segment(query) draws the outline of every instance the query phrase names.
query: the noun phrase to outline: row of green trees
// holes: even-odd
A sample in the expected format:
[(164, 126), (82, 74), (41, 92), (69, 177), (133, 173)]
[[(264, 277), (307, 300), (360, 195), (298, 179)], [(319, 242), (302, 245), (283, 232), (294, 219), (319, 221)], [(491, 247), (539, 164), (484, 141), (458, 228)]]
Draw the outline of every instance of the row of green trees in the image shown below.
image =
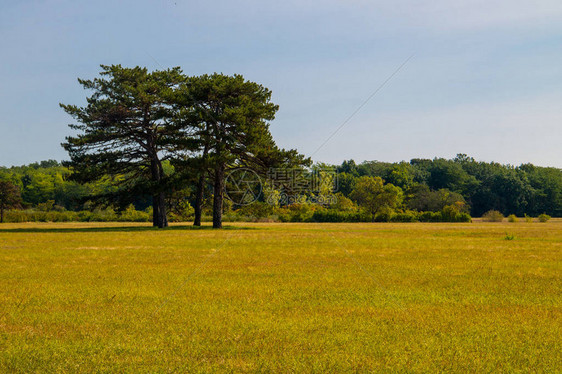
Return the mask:
[(471, 215), (479, 217), (489, 210), (497, 210), (506, 216), (512, 214), (522, 217), (526, 214), (536, 216), (543, 213), (558, 217), (562, 216), (562, 169), (550, 167), (540, 167), (529, 164), (524, 164), (517, 167), (496, 163), (478, 162), (466, 155), (460, 154), (450, 160), (440, 158), (432, 159), (414, 159), (409, 162), (391, 163), (367, 161), (357, 165), (353, 160), (343, 162), (339, 167), (340, 190), (345, 196), (349, 196), (358, 179), (363, 176), (381, 177), (385, 181), (401, 188), (406, 196), (407, 207), (411, 209), (435, 211), (455, 201), (464, 201), (469, 208)]
[[(562, 173), (559, 169), (539, 167), (528, 164), (519, 167), (477, 162), (461, 154), (452, 160), (413, 160), (409, 163), (365, 162), (357, 165), (352, 161), (345, 161), (340, 166), (316, 165), (312, 168), (339, 170), (336, 190), (325, 190), (322, 194), (333, 194), (337, 199), (324, 199), (329, 202), (320, 207), (306, 206), (301, 203), (289, 210), (281, 200), (272, 205), (281, 209), (275, 210), (267, 205), (271, 203), (271, 196), (280, 192), (267, 188), (258, 202), (241, 209), (227, 200), (223, 208), (229, 219), (236, 219), (277, 217), (281, 220), (312, 220), (313, 214), (317, 220), (370, 220), (374, 219), (385, 220), (389, 212), (403, 215), (409, 212), (442, 212), (447, 207), (457, 207), (460, 212), (469, 212), (474, 216), (480, 216), (491, 210), (496, 210), (505, 216), (512, 215), (518, 216), (547, 214), (553, 216), (562, 216)], [(25, 166), (0, 169), (0, 180), (8, 181), (17, 188), (3, 188), (5, 197), (16, 190), (21, 199), (5, 199), (3, 206), (0, 192), (0, 211), (11, 207), (36, 208), (40, 211), (48, 210), (63, 211), (95, 210), (96, 206), (89, 201), (91, 196), (110, 195), (118, 189), (108, 177), (84, 184), (80, 184), (70, 178), (73, 171), (55, 161), (46, 161)], [(199, 180), (192, 178), (179, 188), (171, 188), (166, 196), (165, 208), (176, 220), (194, 216), (194, 208), (199, 198), (201, 210), (198, 219), (200, 224), (202, 214), (211, 215), (213, 207), (213, 186), (210, 180), (204, 181), (202, 189), (198, 188)], [(127, 197), (139, 211), (147, 211), (151, 206), (150, 195), (138, 194)], [(166, 175), (173, 176), (176, 172), (170, 161), (163, 161), (162, 165)], [(464, 170), (463, 165), (468, 170), (489, 170), (485, 178), (477, 177)], [(471, 180), (471, 188), (460, 187), (458, 176), (460, 171), (462, 180)], [(504, 175), (518, 176), (515, 183)], [(438, 220), (438, 216), (420, 218)], [(408, 220), (406, 216), (396, 216), (400, 220)]]

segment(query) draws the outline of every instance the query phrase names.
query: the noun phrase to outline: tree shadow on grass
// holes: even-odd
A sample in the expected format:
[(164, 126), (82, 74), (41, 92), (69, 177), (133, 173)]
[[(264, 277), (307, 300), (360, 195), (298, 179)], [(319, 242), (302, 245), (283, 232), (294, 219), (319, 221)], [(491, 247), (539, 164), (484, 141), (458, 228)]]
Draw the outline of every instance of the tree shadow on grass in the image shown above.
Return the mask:
[[(54, 228), (44, 227), (14, 228), (7, 228), (5, 229), (0, 226), (0, 234), (3, 233), (68, 233), (91, 232), (146, 232), (150, 231), (157, 232), (180, 231), (199, 231), (203, 230), (210, 231), (216, 230), (211, 226), (204, 226), (180, 225), (174, 225), (163, 229), (151, 226), (124, 226), (102, 227), (60, 227)], [(222, 230), (253, 230), (258, 229), (253, 227), (235, 226), (225, 225)]]

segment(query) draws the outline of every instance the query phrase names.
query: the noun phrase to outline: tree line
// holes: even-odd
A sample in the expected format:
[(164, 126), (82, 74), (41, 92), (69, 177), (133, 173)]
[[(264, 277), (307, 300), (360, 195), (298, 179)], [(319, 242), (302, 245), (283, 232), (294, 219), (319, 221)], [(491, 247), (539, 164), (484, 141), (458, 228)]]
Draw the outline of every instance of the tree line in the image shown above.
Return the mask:
[(295, 150), (285, 150), (277, 147), (269, 130), (269, 122), (274, 119), (278, 106), (271, 102), (270, 90), (239, 75), (230, 76), (222, 74), (188, 76), (178, 68), (149, 72), (145, 67), (125, 68), (119, 65), (102, 66), (100, 77), (90, 80), (78, 79), (79, 83), (91, 93), (85, 106), (61, 104), (62, 108), (76, 121), (69, 125), (73, 132), (62, 145), (68, 152), (70, 160), (62, 163), (51, 160), (20, 167), (0, 168), (0, 220), (7, 209), (35, 207), (44, 210), (91, 211), (101, 206), (131, 212), (131, 203), (135, 209), (150, 212), (154, 226), (167, 227), (170, 214), (185, 217), (188, 211), (196, 225), (200, 225), (204, 214), (212, 215), (213, 227), (222, 228), (223, 213), (238, 210), (256, 215), (272, 214), (270, 207), (264, 207), (273, 195), (281, 193), (270, 185), (251, 210), (224, 200), (226, 177), (229, 171), (247, 167), (264, 178), (270, 169), (333, 170), (337, 176), (336, 189), (313, 192), (337, 197), (336, 201), (306, 210), (300, 201), (288, 210), (290, 202), (278, 201), (269, 205), (280, 206), (279, 215), (287, 214), (295, 219), (302, 216), (331, 217), (338, 211), (356, 212), (352, 219), (385, 219), (390, 213), (425, 212), (441, 212), (448, 207), (477, 216), (494, 209), (505, 215), (546, 214), (562, 217), (562, 171), (556, 168), (540, 167), (529, 164), (515, 166), (476, 161), (467, 155), (459, 154), (453, 159), (413, 159), (409, 162), (345, 161), (338, 165), (315, 164)]
[[(448, 206), (461, 206), (463, 210), (478, 218), (490, 210), (500, 211), (503, 215), (536, 216), (544, 213), (557, 217), (562, 216), (562, 170), (525, 164), (517, 167), (495, 163), (478, 162), (464, 155), (459, 155), (453, 159), (414, 160), (394, 163), (374, 161), (367, 161), (356, 164), (352, 159), (339, 165), (313, 165), (318, 168), (337, 170), (337, 190), (325, 192), (337, 195), (337, 202), (323, 207), (314, 206), (308, 208), (299, 203), (288, 206), (281, 201), (277, 203), (281, 208), (276, 211), (267, 202), (269, 197), (277, 191), (267, 189), (260, 200), (246, 207), (236, 207), (228, 199), (222, 209), (229, 219), (245, 219), (249, 217), (267, 217), (275, 214), (282, 220), (307, 220), (320, 219), (343, 220), (346, 213), (362, 208), (376, 216), (380, 209), (391, 209), (397, 212), (413, 211), (418, 212), (439, 212)], [(11, 207), (61, 211), (92, 211), (97, 209), (90, 196), (111, 196), (120, 189), (109, 176), (87, 183), (79, 183), (73, 179), (71, 169), (56, 161), (51, 160), (18, 167), (0, 168), (0, 208), (5, 210)], [(201, 189), (198, 177), (193, 177), (179, 187), (170, 188), (164, 202), (169, 216), (176, 220), (194, 219), (196, 202), (201, 201), (201, 210), (197, 221), (201, 224), (201, 215), (212, 215), (213, 203), (212, 193), (213, 187), (212, 181), (205, 180)], [(130, 204), (138, 210), (152, 213), (150, 194), (133, 194), (119, 204), (111, 205), (118, 211), (128, 212), (131, 208)], [(169, 160), (162, 161), (164, 173), (172, 180), (176, 170)], [(112, 213), (99, 212), (99, 220), (110, 220), (119, 218)], [(15, 192), (19, 195), (20, 199), (2, 199)], [(349, 220), (371, 220), (372, 215), (363, 218), (357, 217)]]
[(526, 214), (536, 216), (543, 213), (558, 217), (562, 216), (562, 170), (554, 167), (541, 167), (530, 164), (523, 164), (519, 166), (505, 165), (494, 162), (480, 162), (464, 154), (458, 154), (454, 159), (437, 158), (433, 159), (413, 159), (409, 162), (392, 163), (373, 161), (366, 161), (357, 165), (353, 160), (345, 161), (339, 166), (340, 189), (345, 196), (350, 195), (359, 177), (366, 176), (382, 178), (385, 182), (401, 188), (405, 197), (405, 207), (419, 211), (434, 211), (443, 205), (444, 201), (461, 201), (465, 203), (471, 215), (478, 217), (491, 210), (496, 210), (507, 216), (513, 214), (521, 217)]

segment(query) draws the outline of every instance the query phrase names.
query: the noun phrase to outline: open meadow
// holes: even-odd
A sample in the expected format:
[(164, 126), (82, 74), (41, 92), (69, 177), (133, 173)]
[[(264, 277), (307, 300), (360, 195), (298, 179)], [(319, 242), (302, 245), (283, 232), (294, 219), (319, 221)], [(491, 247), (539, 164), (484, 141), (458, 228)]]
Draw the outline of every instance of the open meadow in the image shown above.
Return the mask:
[(0, 372), (354, 372), (387, 371), (418, 372), (562, 371), (562, 220), (552, 220), (547, 223), (384, 223), (330, 224), (226, 223), (226, 230), (198, 229), (180, 224), (161, 231), (142, 224), (63, 223), (25, 224), (4, 224), (0, 226)]

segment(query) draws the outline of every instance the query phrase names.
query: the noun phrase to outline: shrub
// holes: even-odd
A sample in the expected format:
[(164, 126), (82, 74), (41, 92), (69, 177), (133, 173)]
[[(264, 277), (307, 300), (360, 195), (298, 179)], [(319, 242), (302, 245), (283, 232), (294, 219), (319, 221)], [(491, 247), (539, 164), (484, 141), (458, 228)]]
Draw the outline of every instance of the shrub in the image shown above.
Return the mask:
[(458, 207), (453, 205), (446, 205), (441, 211), (441, 217), (443, 222), (457, 222), (457, 217), (459, 216), (460, 212)]
[(92, 212), (88, 211), (81, 211), (77, 213), (78, 215), (78, 220), (82, 222), (88, 222), (92, 221), (91, 217), (93, 216)]
[(280, 209), (267, 203), (261, 202), (255, 202), (253, 203), (239, 208), (239, 209), (225, 213), (223, 217), (225, 221), (230, 222), (276, 222), (279, 218), (277, 214), (283, 215), (281, 221), (286, 222), (299, 219), (293, 216), (293, 212), (289, 209)]
[(314, 222), (371, 222), (372, 220), (369, 214), (363, 212), (353, 211), (342, 211), (335, 209), (322, 209), (314, 212), (311, 219)]
[(544, 213), (538, 216), (539, 222), (544, 222), (542, 223), (546, 222), (551, 219), (551, 216), (548, 215)]
[(405, 212), (397, 213), (392, 216), (391, 219), (392, 222), (417, 222), (418, 220), (418, 213), (414, 211), (407, 211)]
[[(168, 211), (168, 218), (169, 222), (185, 222), (189, 221), (193, 218), (194, 214), (194, 209), (189, 202), (185, 199), (174, 199), (170, 205)], [(153, 210), (151, 206), (144, 211), (149, 215), (149, 219), (151, 219), (153, 214)]]
[(503, 238), (506, 240), (514, 240), (515, 238), (514, 234), (512, 234), (506, 233), (505, 237)]
[(455, 204), (451, 205), (447, 205), (438, 213), (440, 217), (434, 217), (442, 222), (472, 222), (472, 217), (467, 213), (460, 210), (464, 207), (459, 204)]
[(455, 206), (449, 206), (438, 212), (434, 212), (430, 211), (420, 212), (417, 219), (421, 222), (472, 222), (472, 217), (468, 213), (464, 212), (459, 212)]
[(326, 209), (326, 210), (314, 212), (312, 216), (312, 221), (317, 222), (346, 222), (346, 213), (335, 209)]
[(503, 214), (500, 212), (495, 210), (491, 210), (487, 212), (482, 216), (484, 222), (502, 222), (504, 218)]
[(237, 215), (244, 217), (248, 217), (248, 219), (255, 220), (268, 217), (274, 214), (275, 207), (265, 202), (254, 202), (254, 203), (241, 207), (233, 212)]
[(526, 213), (525, 216), (525, 222), (529, 223), (533, 222), (533, 217), (529, 216)]
[(456, 221), (454, 222), (472, 222), (472, 218), (469, 213), (463, 212), (461, 213), (459, 213), (456, 217)]
[(28, 214), (26, 214), (26, 211), (18, 210), (7, 210), (5, 214), (5, 222), (19, 223), (28, 221)]
[(518, 219), (516, 215), (512, 214), (507, 217), (508, 218), (508, 222), (515, 223), (519, 222), (518, 221)]
[(418, 217), (419, 221), (422, 222), (439, 222), (442, 220), (442, 216), (440, 212), (424, 211), (426, 212), (421, 212)]
[(55, 203), (55, 202), (56, 201), (52, 200), (45, 201), (47, 202), (37, 204), (37, 210), (46, 212), (49, 211), (53, 210)]
[(34, 210), (28, 209), (30, 210), (11, 210), (6, 212), (5, 221), (14, 223), (33, 222), (66, 222), (79, 221), (81, 220), (79, 215), (77, 212), (67, 211), (57, 212), (59, 211), (40, 211)]
[(280, 209), (278, 210), (279, 214), (279, 219), (283, 222), (309, 222), (313, 221), (313, 216), (316, 211), (326, 210), (322, 207), (314, 204), (306, 204), (296, 203)]
[(95, 222), (112, 222), (118, 221), (118, 217), (114, 210), (111, 208), (107, 208), (103, 210), (97, 209), (93, 211), (89, 218), (91, 218), (88, 220)]
[(60, 212), (52, 212), (48, 213), (48, 220), (54, 222), (72, 222), (79, 221), (79, 217), (78, 213), (70, 211), (64, 211)]
[(392, 217), (392, 213), (387, 211), (383, 212), (377, 213), (374, 219), (375, 222), (390, 222)]
[(143, 211), (137, 211), (133, 205), (131, 204), (123, 211), (121, 213), (118, 218), (119, 221), (124, 222), (148, 222), (149, 220), (149, 214)]

